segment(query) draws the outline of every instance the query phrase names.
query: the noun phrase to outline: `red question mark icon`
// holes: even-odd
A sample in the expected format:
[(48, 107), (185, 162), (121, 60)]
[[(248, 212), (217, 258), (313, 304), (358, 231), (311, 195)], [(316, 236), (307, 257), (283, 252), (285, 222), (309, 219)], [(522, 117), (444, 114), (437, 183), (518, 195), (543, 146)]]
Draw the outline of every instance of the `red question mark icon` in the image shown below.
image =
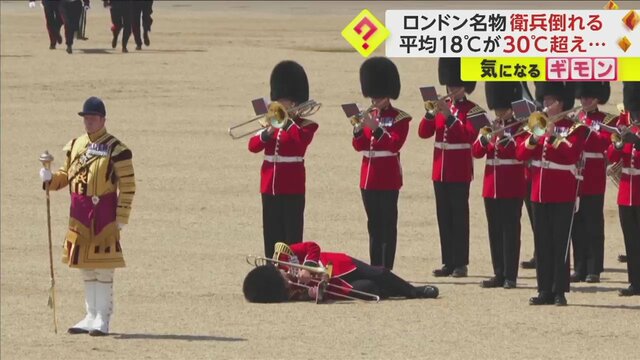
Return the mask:
[(358, 34), (362, 34), (363, 30), (362, 29), (366, 26), (369, 30), (364, 34), (363, 39), (365, 43), (361, 46), (366, 50), (369, 46), (366, 42), (369, 38), (379, 29), (366, 17), (364, 17), (354, 28), (354, 29)]

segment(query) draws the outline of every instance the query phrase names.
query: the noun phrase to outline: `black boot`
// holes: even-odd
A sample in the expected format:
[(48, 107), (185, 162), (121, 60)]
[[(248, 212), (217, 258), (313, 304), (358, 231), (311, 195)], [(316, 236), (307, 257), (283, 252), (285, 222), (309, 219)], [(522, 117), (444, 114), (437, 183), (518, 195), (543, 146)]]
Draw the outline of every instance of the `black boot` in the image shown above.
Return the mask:
[(627, 255), (623, 254), (619, 254), (621, 255), (618, 255), (618, 262), (625, 263), (627, 262)]
[(433, 270), (432, 274), (436, 277), (445, 277), (449, 276), (453, 273), (453, 269), (445, 265), (440, 269), (437, 269)]
[(452, 273), (452, 276), (457, 278), (460, 277), (467, 277), (468, 273), (468, 269), (467, 266), (459, 266), (454, 269)]
[(618, 291), (618, 295), (621, 296), (627, 297), (628, 296), (633, 296), (640, 295), (640, 288), (637, 288), (632, 285), (631, 285), (626, 289), (622, 289)]
[(554, 304), (557, 306), (567, 306), (567, 301), (565, 296), (564, 293), (557, 293), (554, 300)]
[(504, 280), (495, 276), (487, 280), (483, 280), (480, 285), (484, 288), (493, 288), (502, 287), (504, 284)]
[(145, 46), (149, 46), (150, 45), (150, 41), (148, 33), (149, 32), (145, 30), (143, 34), (143, 38)]
[(570, 275), (570, 282), (574, 283), (577, 282), (583, 282), (586, 280), (586, 276), (583, 275), (578, 272), (575, 272)]
[(71, 45), (67, 45), (66, 50), (66, 51), (68, 54), (72, 54), (72, 47)]
[(544, 292), (539, 292), (538, 296), (530, 298), (529, 300), (529, 304), (532, 305), (549, 305), (554, 304), (554, 298), (553, 294), (548, 293)]
[(521, 267), (524, 269), (535, 269), (536, 267), (536, 261), (535, 257), (532, 257), (530, 260), (521, 262)]
[(415, 297), (418, 298), (437, 298), (439, 294), (439, 291), (437, 287), (429, 285), (424, 285), (426, 286), (420, 286), (415, 288)]
[(51, 43), (49, 47), (50, 51), (51, 50), (56, 48), (56, 43), (54, 42), (55, 43)]

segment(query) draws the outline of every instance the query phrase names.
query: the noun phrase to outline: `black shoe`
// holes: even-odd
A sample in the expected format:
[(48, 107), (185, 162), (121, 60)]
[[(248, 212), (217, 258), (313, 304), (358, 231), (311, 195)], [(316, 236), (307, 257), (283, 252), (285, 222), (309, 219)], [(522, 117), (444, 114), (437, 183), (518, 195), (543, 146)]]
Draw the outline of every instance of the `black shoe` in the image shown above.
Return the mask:
[(444, 266), (440, 269), (437, 269), (433, 270), (432, 274), (436, 277), (446, 277), (452, 274), (453, 272), (454, 271), (450, 268), (446, 266)]
[(150, 40), (148, 34), (148, 33), (146, 30), (143, 34), (143, 38), (145, 46), (149, 46), (150, 44)]
[(58, 44), (62, 44), (62, 40), (63, 40), (61, 35), (59, 34), (57, 34), (57, 42)]
[(480, 285), (484, 288), (493, 288), (502, 287), (504, 284), (504, 280), (500, 279), (496, 277), (493, 277), (487, 280), (483, 280)]
[(512, 289), (517, 287), (517, 285), (516, 281), (510, 280), (505, 280), (503, 286), (504, 289)]
[(429, 285), (425, 285), (425, 286), (416, 287), (416, 292), (415, 290), (416, 298), (424, 298), (422, 299), (431, 298), (437, 298), (439, 294), (439, 291), (437, 287)]
[(570, 275), (570, 279), (569, 279), (571, 283), (582, 282), (586, 280), (586, 277), (577, 272), (575, 272)]
[(56, 48), (56, 44), (55, 43), (51, 43), (53, 44), (50, 44), (49, 49), (52, 50)]
[(631, 296), (640, 295), (640, 289), (636, 288), (632, 285), (631, 285), (626, 289), (622, 289), (618, 291), (618, 295), (621, 296), (626, 296), (624, 297)]
[(549, 305), (554, 304), (554, 298), (552, 294), (543, 293), (539, 293), (538, 296), (530, 298), (529, 300), (529, 304), (532, 305)]
[(92, 336), (107, 336), (108, 334), (109, 333), (105, 333), (99, 330), (93, 329), (94, 330), (89, 331), (89, 335)]
[(118, 38), (116, 34), (114, 34), (112, 39), (112, 43), (111, 44), (113, 49), (115, 49), (117, 45), (118, 39)]
[(467, 266), (461, 266), (455, 268), (452, 273), (452, 276), (457, 278), (462, 277), (467, 277), (468, 273), (468, 271)]
[(73, 328), (69, 328), (67, 331), (68, 334), (86, 334), (90, 332), (86, 330), (81, 328), (71, 327)]
[(66, 50), (66, 51), (68, 54), (72, 54), (72, 49), (71, 45), (67, 45)]
[(128, 53), (128, 50), (126, 46), (123, 46), (122, 49), (122, 53)]
[(536, 267), (536, 260), (534, 256), (533, 258), (529, 259), (531, 260), (521, 262), (521, 267), (524, 269), (535, 269)]
[(625, 263), (627, 262), (627, 255), (623, 254), (619, 254), (621, 255), (618, 255), (618, 262)]
[(142, 49), (142, 45), (136, 45), (136, 50), (141, 50)]
[(564, 293), (560, 293), (555, 296), (554, 303), (557, 306), (567, 306), (567, 301), (565, 295), (564, 297)]
[(588, 276), (587, 274), (585, 281), (588, 283), (599, 283), (600, 281), (600, 276), (597, 274), (589, 274)]

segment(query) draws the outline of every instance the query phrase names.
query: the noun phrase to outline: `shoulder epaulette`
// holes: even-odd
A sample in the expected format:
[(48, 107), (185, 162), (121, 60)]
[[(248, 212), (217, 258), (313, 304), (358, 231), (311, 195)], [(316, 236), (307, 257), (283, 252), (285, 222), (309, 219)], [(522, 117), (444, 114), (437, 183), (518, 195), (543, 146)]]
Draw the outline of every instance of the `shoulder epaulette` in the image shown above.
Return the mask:
[(301, 117), (300, 122), (298, 125), (301, 127), (305, 127), (311, 125), (317, 125), (317, 123), (311, 120), (302, 118)]
[(619, 118), (619, 115), (609, 114), (611, 113), (605, 113), (605, 117), (603, 118), (602, 123), (606, 125), (610, 125), (615, 126), (618, 118)]
[(487, 113), (486, 112), (483, 108), (478, 105), (474, 105), (467, 113), (467, 117), (483, 113)]
[(397, 114), (394, 119), (394, 123), (396, 123), (403, 120), (412, 118), (411, 115), (401, 110), (396, 108)]

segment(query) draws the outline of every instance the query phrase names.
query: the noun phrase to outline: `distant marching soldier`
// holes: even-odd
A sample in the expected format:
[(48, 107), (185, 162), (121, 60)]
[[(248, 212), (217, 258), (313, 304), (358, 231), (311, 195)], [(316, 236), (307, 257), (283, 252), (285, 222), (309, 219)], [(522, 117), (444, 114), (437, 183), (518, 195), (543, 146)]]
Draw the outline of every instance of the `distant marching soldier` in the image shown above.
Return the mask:
[(519, 131), (521, 126), (514, 125), (515, 120), (510, 111), (512, 102), (522, 99), (522, 88), (519, 82), (486, 82), (485, 87), (485, 92), (488, 108), (495, 111), (495, 115), (498, 120), (494, 127), (512, 126), (499, 133), (490, 137), (481, 134), (473, 144), (472, 153), (475, 158), (481, 158), (486, 156), (486, 164), (484, 174), (483, 194), (488, 226), (489, 239), (494, 276), (481, 282), (481, 286), (487, 288), (503, 287), (508, 289), (516, 287), (521, 240), (521, 227), (520, 223), (523, 201), (525, 194), (525, 179), (523, 162), (516, 159), (516, 146), (528, 136), (525, 132), (514, 137)]
[[(579, 120), (591, 128), (587, 139), (581, 161), (584, 167), (579, 185), (579, 209), (575, 216), (572, 228), (572, 237), (574, 265), (574, 272), (570, 278), (571, 282), (585, 281), (591, 283), (596, 283), (600, 281), (600, 275), (603, 270), (605, 233), (604, 228), (604, 198), (606, 186), (606, 151), (611, 143), (611, 133), (600, 127), (600, 124), (615, 126), (618, 116), (601, 112), (597, 107), (589, 112), (580, 111)], [(610, 82), (578, 82), (576, 86), (575, 97), (580, 100), (582, 106), (586, 107), (596, 103), (602, 105), (608, 101), (610, 94)]]
[(630, 133), (619, 141), (611, 144), (608, 150), (608, 158), (612, 163), (622, 161), (623, 167), (619, 185), (617, 201), (619, 210), (620, 221), (624, 237), (627, 260), (628, 279), (630, 284), (628, 288), (619, 291), (619, 296), (629, 296), (640, 295), (640, 82), (624, 82), (623, 95), (626, 120), (621, 116), (620, 125), (630, 124)]
[[(145, 46), (149, 46), (150, 44), (149, 32), (151, 31), (151, 26), (153, 22), (151, 15), (153, 12), (152, 8), (153, 4), (153, 0), (138, 0), (133, 2), (132, 15), (132, 31), (136, 45), (136, 50), (141, 50), (143, 42), (144, 41)], [(141, 36), (141, 25), (142, 27), (142, 39)]]
[[(47, 30), (50, 41), (49, 49), (55, 49), (57, 44), (62, 44), (62, 38), (60, 32), (63, 22), (59, 9), (60, 5), (60, 0), (42, 0), (41, 4), (44, 9)], [(29, 0), (29, 8), (35, 8), (36, 4), (35, 0)]]
[(398, 199), (403, 180), (400, 159), (400, 151), (407, 137), (411, 116), (403, 111), (391, 105), (391, 99), (395, 100), (399, 97), (401, 85), (398, 70), (392, 61), (384, 57), (373, 57), (366, 60), (360, 67), (360, 79), (362, 95), (370, 99), (375, 106), (372, 112), (364, 114), (364, 120), (354, 127), (352, 143), (354, 149), (363, 155), (361, 166), (360, 189), (367, 216), (367, 225), (369, 236), (369, 249), (371, 265), (393, 269), (397, 243)]
[(432, 176), (434, 186), (443, 266), (433, 271), (433, 275), (437, 277), (447, 276), (466, 277), (468, 272), (469, 256), (469, 190), (473, 175), (473, 164), (471, 147), (479, 132), (470, 120), (471, 116), (477, 115), (484, 116), (485, 110), (466, 98), (465, 94), (471, 94), (477, 83), (462, 81), (460, 77), (460, 58), (440, 58), (438, 72), (440, 85), (445, 85), (449, 98), (438, 102), (438, 112), (435, 114), (427, 112), (420, 123), (418, 133), (420, 137), (426, 139), (435, 136), (435, 143)]
[[(534, 213), (534, 237), (536, 253), (536, 273), (538, 289), (538, 296), (530, 298), (529, 303), (533, 305), (555, 304), (561, 306), (567, 305), (565, 293), (569, 291), (569, 262), (568, 257), (570, 230), (576, 202), (577, 188), (577, 165), (590, 129), (565, 117), (555, 122), (549, 121), (544, 135), (540, 136), (533, 133), (517, 147), (516, 157), (523, 161), (532, 160), (531, 164), (532, 186), (531, 197)], [(548, 108), (547, 113), (550, 117), (572, 108), (574, 101), (574, 89), (571, 83), (555, 82), (537, 82), (536, 87), (536, 99)]]

